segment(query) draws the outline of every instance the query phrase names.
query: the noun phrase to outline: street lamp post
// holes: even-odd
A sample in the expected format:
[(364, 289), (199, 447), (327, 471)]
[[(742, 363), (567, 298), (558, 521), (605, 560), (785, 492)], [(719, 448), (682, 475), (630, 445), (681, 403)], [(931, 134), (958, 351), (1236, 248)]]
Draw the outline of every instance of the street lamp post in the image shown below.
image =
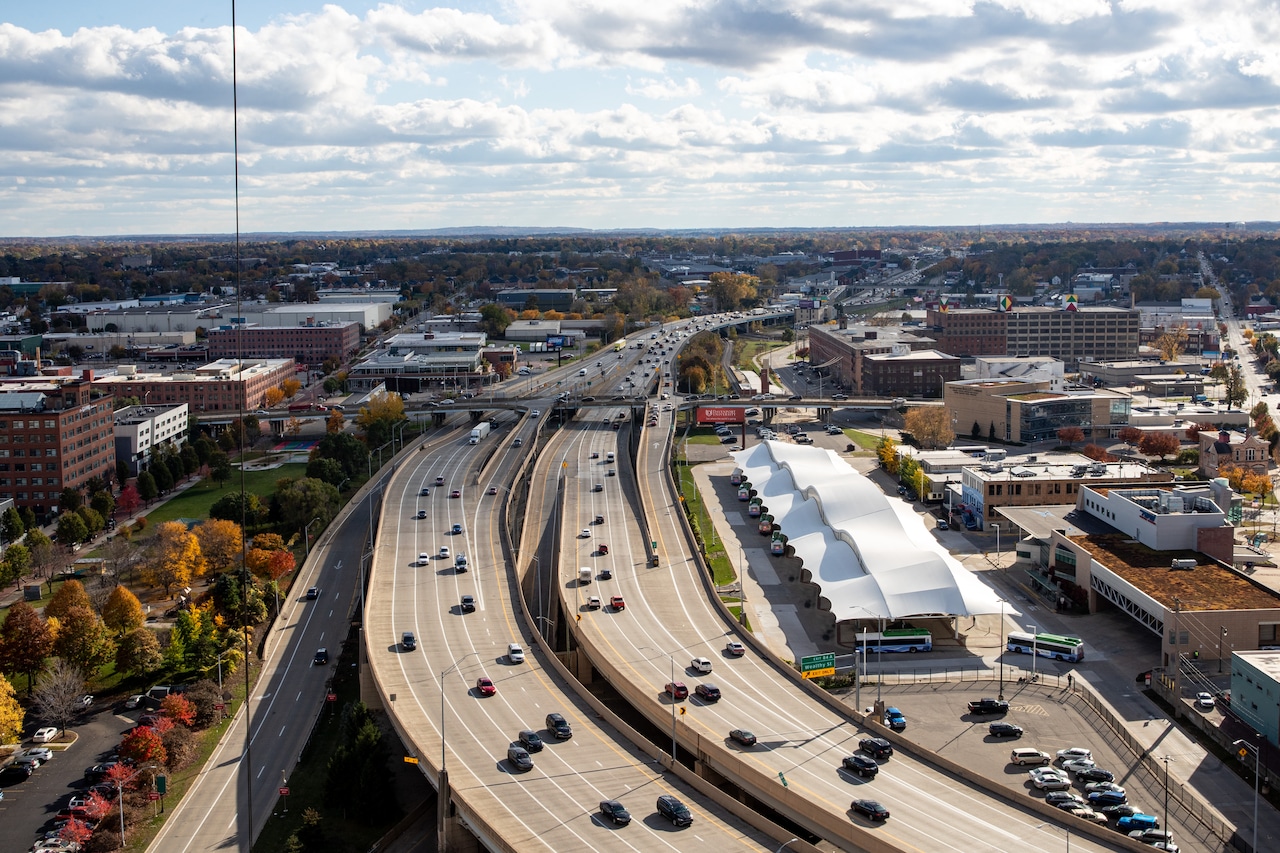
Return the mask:
[(123, 789), (123, 785), (145, 770), (155, 770), (157, 765), (145, 765), (140, 767), (128, 776), (122, 779), (117, 779), (116, 783), (118, 799), (118, 807), (120, 815), (120, 831), (121, 847), (125, 847), (125, 826), (122, 795)]
[(996, 543), (997, 549), (996, 564), (998, 568), (1001, 563), (1000, 527), (999, 523), (993, 523), (992, 526), (994, 528), (996, 535)]
[(1001, 612), (999, 628), (1000, 634), (1000, 644), (998, 653), (999, 679), (999, 685), (998, 700), (1004, 700), (1003, 686), (1004, 684), (1004, 666), (1003, 657), (1005, 649), (1004, 635), (1005, 615), (1005, 600), (1001, 599)]
[[(1245, 752), (1252, 752), (1255, 760), (1254, 809), (1253, 817), (1252, 850), (1257, 851), (1259, 790), (1260, 778), (1260, 744), (1256, 742), (1252, 744), (1242, 739), (1233, 741), (1233, 746), (1237, 748), (1239, 757), (1243, 759)], [(1167, 824), (1167, 762), (1166, 764), (1166, 826)]]
[(1066, 841), (1065, 853), (1069, 853), (1070, 849), (1070, 839), (1071, 835), (1069, 827), (1061, 827), (1054, 824), (1042, 823), (1036, 827), (1036, 829), (1047, 828), (1063, 831), (1065, 833)]
[(1028, 626), (1032, 636), (1032, 659), (1031, 680), (1033, 683), (1036, 679), (1036, 659), (1038, 655), (1037, 638), (1038, 627), (1033, 624)]
[(305, 550), (304, 563), (309, 557), (309, 528), (315, 523), (321, 520), (318, 516), (304, 526), (304, 536)]
[[(1165, 770), (1164, 777), (1164, 804), (1163, 827), (1168, 832), (1168, 797), (1169, 793), (1168, 786), (1168, 765), (1172, 758), (1166, 755), (1161, 757), (1160, 761), (1163, 761)], [(1256, 851), (1256, 838), (1254, 850)]]

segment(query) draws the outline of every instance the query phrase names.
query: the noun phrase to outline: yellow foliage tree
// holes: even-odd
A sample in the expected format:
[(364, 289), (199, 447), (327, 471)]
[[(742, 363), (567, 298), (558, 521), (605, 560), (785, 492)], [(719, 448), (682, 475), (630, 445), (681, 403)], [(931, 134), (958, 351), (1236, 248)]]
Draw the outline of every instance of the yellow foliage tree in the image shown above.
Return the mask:
[(142, 605), (134, 594), (125, 586), (117, 585), (108, 598), (102, 609), (103, 623), (119, 637), (145, 624), (145, 615)]
[(0, 744), (18, 743), (23, 729), (25, 712), (17, 700), (12, 686), (2, 673), (0, 676)]
[(876, 449), (877, 454), (880, 464), (884, 470), (891, 474), (897, 474), (898, 470), (898, 458), (896, 453), (897, 443), (892, 439), (885, 435), (881, 440)]
[(950, 425), (950, 414), (944, 407), (926, 406), (918, 406), (908, 410), (904, 417), (905, 429), (912, 434), (922, 447), (927, 448), (948, 447), (956, 437)]
[(289, 418), (286, 424), (285, 431), (292, 436), (296, 436), (300, 434), (302, 427), (302, 422), (297, 416)]
[(151, 547), (151, 555), (144, 565), (144, 575), (148, 583), (163, 587), (168, 598), (174, 586), (189, 586), (193, 578), (203, 574), (204, 562), (196, 536), (188, 530), (184, 524), (174, 521), (159, 525)]
[(718, 309), (723, 311), (736, 309), (742, 302), (756, 298), (760, 280), (755, 276), (729, 272), (717, 272), (711, 274), (709, 292), (716, 301)]
[(235, 567), (239, 560), (243, 547), (243, 538), (240, 526), (234, 522), (220, 519), (209, 519), (196, 526), (193, 531), (200, 545), (201, 554), (205, 561), (207, 570), (214, 573), (221, 573)]
[(406, 420), (403, 398), (397, 393), (383, 392), (373, 394), (364, 406), (359, 409), (355, 422), (365, 435), (367, 444), (373, 449), (390, 440), (392, 428), (400, 422)]
[(265, 393), (264, 397), (266, 405), (269, 408), (277, 405), (282, 402), (285, 397), (284, 391), (279, 388), (270, 388)]
[(284, 379), (280, 387), (286, 398), (291, 399), (296, 396), (301, 388), (301, 382), (295, 378)]
[(343, 431), (345, 424), (345, 418), (344, 413), (335, 409), (330, 412), (326, 422), (326, 431), (330, 433), (339, 433)]

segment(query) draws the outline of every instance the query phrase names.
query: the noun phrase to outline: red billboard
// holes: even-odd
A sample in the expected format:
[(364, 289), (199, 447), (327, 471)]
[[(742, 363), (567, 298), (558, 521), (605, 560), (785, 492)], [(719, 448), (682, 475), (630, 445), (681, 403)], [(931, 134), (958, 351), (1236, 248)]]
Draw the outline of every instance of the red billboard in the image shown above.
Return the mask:
[(697, 410), (697, 422), (701, 424), (716, 423), (731, 423), (740, 424), (745, 422), (744, 408), (738, 407), (699, 406)]

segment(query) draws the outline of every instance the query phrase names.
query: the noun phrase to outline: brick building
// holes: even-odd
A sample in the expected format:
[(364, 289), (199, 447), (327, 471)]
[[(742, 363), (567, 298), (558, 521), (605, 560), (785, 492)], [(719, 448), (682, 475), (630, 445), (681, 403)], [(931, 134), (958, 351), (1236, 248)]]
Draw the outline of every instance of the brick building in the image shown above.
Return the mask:
[[(904, 357), (917, 352), (932, 352), (934, 340), (891, 326), (859, 326), (852, 327), (812, 326), (808, 329), (811, 364), (823, 366), (821, 372), (839, 386), (858, 394), (878, 393), (865, 386), (869, 382), (888, 388), (890, 376), (895, 376), (906, 363), (882, 359), (873, 367), (869, 367), (868, 358), (874, 355)], [(936, 375), (944, 375), (952, 379), (959, 379), (959, 362), (954, 360), (954, 377), (950, 366), (943, 368), (934, 364), (926, 357), (920, 364), (931, 363), (927, 371), (934, 375), (926, 386), (933, 389), (933, 396), (938, 396), (941, 384)], [(939, 364), (948, 357), (933, 351)], [(895, 391), (894, 396), (904, 393)]]
[(1101, 361), (1134, 358), (1138, 351), (1140, 314), (1135, 308), (1093, 307), (1070, 311), (1052, 307), (1016, 307), (1007, 313), (990, 309), (954, 309), (944, 312), (933, 308), (928, 313), (928, 333), (936, 340), (938, 349), (956, 356), (1002, 355), (1023, 356), (1047, 356), (1059, 359), (1073, 367), (1084, 358)]
[(67, 487), (82, 489), (88, 480), (97, 476), (108, 482), (114, 478), (113, 397), (92, 383), (92, 374), (88, 371), (81, 377), (37, 377), (0, 384), (0, 499), (12, 499), (18, 507), (30, 507), (42, 521), (56, 511), (61, 491)]
[(289, 358), (301, 364), (317, 365), (332, 357), (344, 362), (360, 348), (360, 325), (354, 321), (324, 324), (295, 326), (222, 326), (209, 331), (207, 341), (210, 357), (220, 359), (241, 356), (245, 358)]
[(242, 408), (251, 411), (263, 406), (266, 391), (295, 376), (295, 365), (292, 359), (262, 359), (241, 362), (235, 359), (222, 359), (188, 371), (169, 373), (138, 373), (136, 367), (122, 365), (117, 374), (94, 380), (94, 386), (115, 397), (136, 397), (142, 405), (153, 406), (185, 403), (197, 414), (204, 412), (236, 412)]

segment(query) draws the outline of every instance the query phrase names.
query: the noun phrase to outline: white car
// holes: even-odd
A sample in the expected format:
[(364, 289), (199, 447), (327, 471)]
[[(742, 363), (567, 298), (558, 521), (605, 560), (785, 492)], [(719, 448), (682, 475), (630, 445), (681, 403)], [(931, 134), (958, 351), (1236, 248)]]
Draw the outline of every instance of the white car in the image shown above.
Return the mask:
[(701, 673), (711, 673), (713, 667), (712, 663), (707, 657), (694, 657), (690, 663), (690, 668)]
[(1036, 788), (1042, 790), (1068, 790), (1071, 786), (1070, 780), (1062, 772), (1046, 767), (1041, 767), (1028, 772), (1029, 777)]
[(37, 730), (32, 737), (32, 741), (36, 743), (46, 743), (52, 740), (57, 736), (59, 729), (55, 727), (44, 727)]
[(580, 538), (591, 538), (591, 532), (589, 528), (583, 528), (580, 533)]
[(525, 659), (525, 653), (521, 645), (513, 642), (508, 644), (507, 656), (510, 663), (522, 663)]
[(144, 702), (146, 698), (144, 694), (134, 694), (126, 699), (124, 706), (127, 709), (135, 709)]
[(430, 559), (430, 556), (428, 552), (420, 552), (417, 559), (418, 565), (427, 565)]
[(1091, 759), (1079, 758), (1072, 760), (1062, 762), (1062, 768), (1073, 774), (1077, 774), (1084, 770), (1096, 767), (1096, 763)]
[(1057, 751), (1057, 756), (1063, 763), (1079, 759), (1085, 759), (1092, 760), (1092, 755), (1091, 750), (1079, 747), (1072, 747)]
[(1199, 692), (1196, 697), (1195, 706), (1202, 710), (1213, 710), (1216, 706), (1213, 696), (1207, 692)]

